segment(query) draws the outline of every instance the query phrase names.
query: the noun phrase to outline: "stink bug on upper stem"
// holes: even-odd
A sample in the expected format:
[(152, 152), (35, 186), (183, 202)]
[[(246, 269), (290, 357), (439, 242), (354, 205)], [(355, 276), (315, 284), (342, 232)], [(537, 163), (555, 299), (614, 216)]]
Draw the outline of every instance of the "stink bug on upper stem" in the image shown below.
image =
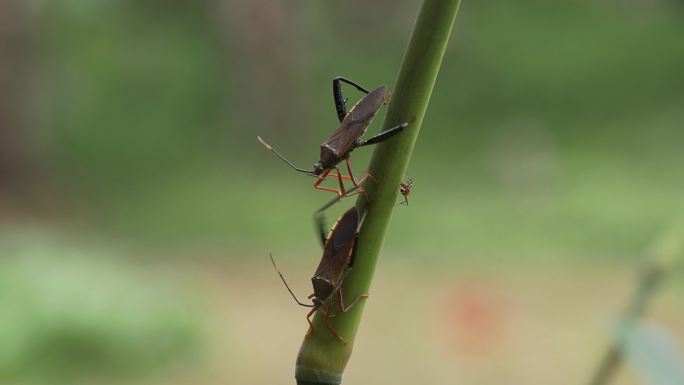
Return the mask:
[[(365, 195), (365, 191), (360, 186), (367, 178), (376, 179), (367, 172), (357, 181), (353, 175), (349, 160), (351, 152), (356, 148), (379, 143), (402, 131), (409, 124), (405, 122), (382, 132), (366, 140), (359, 138), (364, 134), (375, 115), (385, 100), (386, 86), (379, 86), (371, 92), (352, 81), (342, 77), (336, 77), (333, 81), (333, 92), (336, 109), (340, 124), (330, 137), (321, 146), (320, 158), (311, 171), (297, 167), (266, 142), (258, 135), (258, 140), (270, 151), (295, 170), (317, 178), (314, 184), (314, 188), (333, 192), (341, 197), (349, 195), (344, 185), (344, 180), (349, 180), (359, 191)], [(366, 95), (347, 113), (346, 106), (347, 99), (343, 97), (341, 82), (347, 83)], [(336, 177), (339, 183), (339, 189), (320, 186), (327, 176)], [(349, 176), (343, 176), (337, 165), (344, 160)], [(337, 174), (330, 174), (334, 168)]]
[(310, 318), (316, 311), (320, 311), (324, 317), (324, 322), (329, 331), (342, 342), (347, 343), (342, 337), (329, 323), (331, 306), (330, 302), (324, 311), (323, 305), (336, 293), (338, 294), (340, 312), (346, 312), (362, 299), (367, 298), (369, 294), (361, 294), (345, 307), (342, 291), (342, 284), (347, 273), (352, 266), (354, 261), (356, 246), (358, 239), (358, 233), (365, 217), (360, 215), (357, 207), (353, 207), (343, 214), (326, 237), (323, 221), (317, 221), (323, 242), (324, 251), (318, 267), (311, 279), (314, 293), (308, 296), (312, 304), (303, 303), (294, 294), (276, 265), (272, 255), (270, 255), (273, 265), (290, 294), (299, 305), (312, 308), (306, 317), (311, 331), (315, 330)]

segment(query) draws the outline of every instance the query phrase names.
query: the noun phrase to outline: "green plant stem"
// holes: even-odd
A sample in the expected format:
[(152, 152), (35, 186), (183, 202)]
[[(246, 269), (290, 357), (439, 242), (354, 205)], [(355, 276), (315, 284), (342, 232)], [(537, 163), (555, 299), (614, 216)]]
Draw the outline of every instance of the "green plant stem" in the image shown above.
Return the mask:
[(645, 262), (640, 273), (636, 289), (629, 303), (620, 320), (617, 333), (601, 360), (592, 378), (590, 385), (607, 385), (621, 366), (623, 360), (624, 346), (627, 337), (639, 323), (650, 301), (661, 286), (666, 277), (672, 273), (684, 256), (684, 227), (680, 224), (673, 227), (672, 231), (664, 237), (660, 241), (650, 253), (653, 257)]
[[(383, 131), (406, 121), (410, 125), (399, 135), (376, 146), (368, 171), (377, 179), (377, 183), (369, 181), (364, 186), (368, 194), (368, 201), (362, 195), (356, 202), (361, 212), (368, 211), (360, 234), (354, 266), (345, 279), (343, 288), (344, 302), (349, 303), (361, 294), (368, 293), (378, 257), (393, 209), (396, 205), (399, 185), (405, 173), (435, 82), (459, 6), (460, 0), (425, 0), (415, 25), (398, 77), (387, 114), (383, 123)], [(355, 337), (366, 300), (362, 300), (346, 313), (340, 313), (335, 296), (330, 303), (334, 316), (330, 321), (331, 326), (345, 339), (343, 343), (327, 331), (319, 311), (314, 317), (314, 331), (306, 336), (300, 349), (296, 366), (297, 384), (340, 384), (344, 369), (351, 355)]]

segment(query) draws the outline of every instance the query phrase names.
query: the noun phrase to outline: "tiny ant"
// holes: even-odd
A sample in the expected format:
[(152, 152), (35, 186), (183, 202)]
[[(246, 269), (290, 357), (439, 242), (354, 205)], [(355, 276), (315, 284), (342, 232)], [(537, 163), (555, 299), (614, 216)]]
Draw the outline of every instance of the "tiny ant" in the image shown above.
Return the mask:
[(408, 195), (410, 194), (412, 186), (413, 186), (414, 182), (412, 178), (409, 177), (400, 183), (400, 189), (399, 187), (400, 194), (404, 197), (404, 201), (399, 203), (408, 206)]

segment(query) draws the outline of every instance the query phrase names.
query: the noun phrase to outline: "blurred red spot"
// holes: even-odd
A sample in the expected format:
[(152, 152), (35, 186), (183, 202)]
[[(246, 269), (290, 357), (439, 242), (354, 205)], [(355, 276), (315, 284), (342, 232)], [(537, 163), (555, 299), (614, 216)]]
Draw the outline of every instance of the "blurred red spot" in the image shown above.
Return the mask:
[(442, 336), (447, 344), (450, 351), (454, 353), (481, 354), (489, 354), (500, 346), (505, 338), (507, 326), (510, 321), (510, 316), (506, 298), (503, 294), (483, 285), (462, 285), (449, 291), (441, 308)]

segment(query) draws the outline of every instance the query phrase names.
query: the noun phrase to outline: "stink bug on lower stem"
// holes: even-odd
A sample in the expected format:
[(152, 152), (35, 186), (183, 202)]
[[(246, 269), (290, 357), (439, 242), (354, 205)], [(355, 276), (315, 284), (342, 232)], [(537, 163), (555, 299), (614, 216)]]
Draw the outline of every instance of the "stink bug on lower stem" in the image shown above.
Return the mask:
[[(314, 188), (336, 193), (341, 197), (349, 195), (344, 186), (344, 180), (349, 180), (362, 193), (366, 193), (360, 186), (367, 178), (376, 179), (366, 171), (361, 179), (357, 180), (353, 175), (349, 160), (351, 152), (356, 148), (379, 143), (392, 137), (409, 125), (405, 122), (384, 131), (366, 140), (360, 138), (365, 132), (379, 109), (385, 101), (386, 86), (379, 86), (371, 92), (352, 81), (342, 77), (336, 77), (333, 81), (333, 94), (337, 113), (340, 123), (338, 127), (329, 138), (321, 146), (320, 158), (311, 171), (300, 168), (296, 166), (258, 136), (258, 140), (270, 151), (295, 170), (317, 178), (314, 184)], [(346, 106), (346, 99), (342, 93), (341, 82), (347, 83), (366, 95), (347, 113)], [(321, 186), (321, 183), (329, 176), (338, 178), (339, 189)], [(343, 176), (338, 166), (344, 159), (349, 176)], [(337, 174), (330, 174), (333, 168)]]
[[(340, 312), (345, 313), (362, 299), (367, 298), (369, 294), (361, 294), (345, 307), (342, 291), (342, 284), (347, 273), (352, 266), (354, 261), (356, 246), (358, 239), (358, 233), (365, 217), (361, 217), (357, 208), (353, 207), (340, 217), (326, 238), (324, 227), (319, 228), (324, 244), (324, 252), (318, 267), (311, 279), (314, 293), (307, 297), (313, 302), (309, 304), (300, 301), (290, 288), (276, 264), (272, 255), (270, 255), (273, 265), (290, 294), (299, 305), (312, 308), (306, 317), (310, 327), (310, 332), (314, 332), (314, 327), (310, 317), (318, 310), (324, 317), (324, 322), (329, 331), (342, 342), (347, 343), (342, 337), (329, 323), (331, 306), (329, 302), (325, 310), (323, 308), (326, 302), (336, 293), (338, 294)], [(323, 222), (318, 222), (321, 227)]]

